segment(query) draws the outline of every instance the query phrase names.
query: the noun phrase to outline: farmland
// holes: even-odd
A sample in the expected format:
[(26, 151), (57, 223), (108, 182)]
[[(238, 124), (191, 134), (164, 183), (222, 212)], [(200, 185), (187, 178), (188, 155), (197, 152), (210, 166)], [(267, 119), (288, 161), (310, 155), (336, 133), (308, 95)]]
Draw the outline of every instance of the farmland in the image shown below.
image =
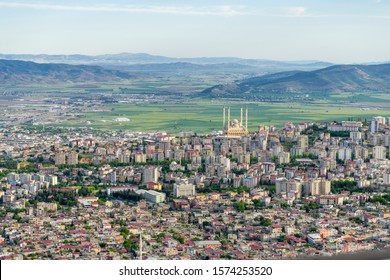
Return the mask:
[[(199, 133), (208, 133), (214, 130), (221, 130), (222, 126), (222, 109), (224, 105), (231, 107), (231, 119), (235, 118), (239, 119), (241, 106), (248, 106), (249, 112), (249, 119), (248, 126), (251, 131), (255, 130), (260, 124), (265, 125), (272, 125), (279, 126), (288, 121), (296, 123), (308, 121), (337, 121), (346, 120), (352, 117), (356, 119), (364, 119), (379, 115), (388, 115), (388, 108), (381, 106), (378, 102), (375, 107), (372, 101), (367, 108), (356, 104), (350, 104), (322, 103), (320, 102), (308, 104), (298, 103), (246, 103), (235, 101), (224, 102), (220, 101), (208, 101), (201, 100), (192, 102), (165, 102), (157, 103), (149, 102), (134, 104), (135, 103), (123, 104), (108, 104), (106, 107), (111, 109), (99, 112), (85, 112), (82, 117), (76, 120), (66, 121), (57, 125), (77, 127), (86, 125), (99, 129), (117, 129), (133, 131), (148, 131), (163, 130), (171, 133), (175, 133), (181, 131), (193, 131)], [(130, 122), (112, 122), (116, 118), (129, 118)]]

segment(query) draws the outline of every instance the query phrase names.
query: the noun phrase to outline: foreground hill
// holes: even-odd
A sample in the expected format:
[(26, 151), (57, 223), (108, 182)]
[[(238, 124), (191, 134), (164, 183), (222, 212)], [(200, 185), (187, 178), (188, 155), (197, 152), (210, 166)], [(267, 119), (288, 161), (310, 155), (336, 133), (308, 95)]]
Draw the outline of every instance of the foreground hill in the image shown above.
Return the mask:
[(130, 74), (126, 72), (114, 70), (108, 70), (98, 66), (74, 65), (48, 63), (42, 64), (27, 61), (9, 60), (0, 60), (0, 83), (3, 85), (18, 85), (41, 84), (51, 84), (74, 83), (88, 83), (111, 82), (117, 82), (124, 81), (131, 78)]
[(283, 72), (245, 79), (231, 84), (219, 85), (204, 90), (201, 94), (202, 96), (217, 97), (239, 97), (248, 94), (275, 93), (331, 93), (350, 92), (377, 91), (385, 92), (390, 91), (390, 64), (382, 64), (378, 65), (337, 65), (318, 70), (310, 71), (293, 71)]

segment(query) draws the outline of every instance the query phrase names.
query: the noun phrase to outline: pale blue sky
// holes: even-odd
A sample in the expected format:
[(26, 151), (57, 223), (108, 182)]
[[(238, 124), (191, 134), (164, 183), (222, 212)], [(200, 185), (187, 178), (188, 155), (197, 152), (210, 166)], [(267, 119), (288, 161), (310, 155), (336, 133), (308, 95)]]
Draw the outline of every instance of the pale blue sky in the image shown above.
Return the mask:
[(76, 1), (72, 0), (22, 0), (14, 1), (0, 0), (0, 53), (67, 54), (99, 54), (129, 52), (140, 52), (177, 57), (228, 56), (281, 60), (321, 60), (339, 63), (390, 61), (390, 0), (325, 0), (321, 1), (289, 0), (220, 0), (210, 1), (169, 0), (151, 1), (101, 0), (97, 1), (85, 0)]

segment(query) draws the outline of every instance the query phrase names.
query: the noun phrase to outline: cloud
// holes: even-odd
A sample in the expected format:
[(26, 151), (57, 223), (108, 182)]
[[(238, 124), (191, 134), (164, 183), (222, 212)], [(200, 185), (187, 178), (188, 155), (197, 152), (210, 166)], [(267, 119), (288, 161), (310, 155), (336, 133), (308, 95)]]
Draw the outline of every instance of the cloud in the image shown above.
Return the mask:
[(303, 16), (307, 15), (307, 8), (302, 6), (297, 6), (295, 7), (291, 7), (287, 8), (287, 14), (290, 16)]
[(235, 7), (227, 5), (203, 7), (181, 6), (149, 6), (127, 5), (123, 6), (113, 5), (95, 5), (91, 6), (69, 5), (48, 4), (40, 3), (22, 3), (0, 2), (0, 7), (9, 8), (25, 9), (44, 10), (70, 11), (89, 12), (111, 12), (134, 13), (143, 13), (166, 14), (197, 16), (237, 16), (246, 14), (243, 6)]

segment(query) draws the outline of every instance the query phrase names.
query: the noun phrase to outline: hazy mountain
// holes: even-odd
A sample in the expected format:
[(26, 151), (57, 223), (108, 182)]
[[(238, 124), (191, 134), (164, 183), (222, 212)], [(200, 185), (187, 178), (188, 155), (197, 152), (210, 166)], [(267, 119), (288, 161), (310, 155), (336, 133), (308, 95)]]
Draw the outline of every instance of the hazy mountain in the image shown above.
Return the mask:
[(273, 72), (289, 70), (311, 70), (323, 68), (332, 65), (331, 63), (316, 61), (303, 61), (289, 62), (255, 59), (247, 59), (232, 57), (210, 57), (188, 58), (178, 58), (152, 55), (143, 53), (122, 53), (120, 54), (112, 54), (93, 56), (73, 54), (75, 55), (49, 55), (43, 54), (39, 55), (21, 54), (0, 54), (0, 59), (33, 61), (39, 63), (57, 63), (93, 65), (98, 65), (111, 68), (121, 66), (125, 66), (139, 64), (150, 64), (149, 69), (156, 71), (164, 66), (159, 64), (187, 63), (201, 65), (211, 65), (215, 64), (220, 65), (240, 65), (254, 67), (257, 71), (268, 72)]
[(78, 83), (115, 82), (123, 81), (131, 78), (130, 74), (126, 72), (114, 70), (108, 70), (98, 66), (73, 65), (61, 64), (41, 64), (32, 62), (13, 60), (0, 60), (0, 83), (3, 85), (19, 85), (42, 84)]
[(378, 65), (337, 65), (314, 71), (294, 71), (284, 72), (255, 77), (235, 82), (231, 84), (219, 85), (212, 87), (203, 91), (200, 95), (214, 97), (238, 97), (246, 94), (277, 93), (328, 93), (347, 92), (370, 91), (390, 91), (390, 64), (380, 64)]
[(108, 65), (102, 66), (109, 69), (121, 70), (133, 72), (163, 72), (180, 72), (203, 71), (220, 71), (234, 71), (238, 72), (245, 71), (249, 71), (258, 72), (258, 69), (254, 66), (235, 63), (229, 63), (207, 64), (197, 64), (185, 62), (177, 62), (173, 63), (164, 63), (142, 64), (116, 65)]

